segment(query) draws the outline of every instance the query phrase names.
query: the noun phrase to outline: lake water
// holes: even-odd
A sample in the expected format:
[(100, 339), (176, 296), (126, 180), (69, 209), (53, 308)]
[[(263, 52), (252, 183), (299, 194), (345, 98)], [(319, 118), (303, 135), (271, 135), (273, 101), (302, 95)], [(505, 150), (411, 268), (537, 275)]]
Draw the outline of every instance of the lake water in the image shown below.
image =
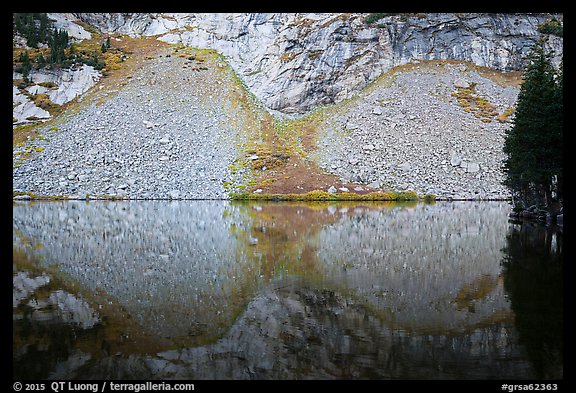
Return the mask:
[(563, 379), (563, 341), (562, 232), (542, 225), (510, 223), (508, 202), (364, 203), (245, 203), (226, 201), (71, 201), (63, 202), (14, 202), (13, 210), (13, 379), (478, 379)]

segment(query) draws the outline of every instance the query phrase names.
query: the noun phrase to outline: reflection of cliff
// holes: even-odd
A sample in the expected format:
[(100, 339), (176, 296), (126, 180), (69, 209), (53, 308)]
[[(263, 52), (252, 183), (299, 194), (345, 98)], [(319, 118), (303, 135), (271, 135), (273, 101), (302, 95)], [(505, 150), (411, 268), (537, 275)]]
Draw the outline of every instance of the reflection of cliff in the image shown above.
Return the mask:
[(519, 334), (520, 343), (524, 345), (537, 373), (536, 378), (563, 378), (563, 272), (562, 249), (562, 233), (552, 228), (537, 224), (525, 223), (511, 227), (507, 237), (507, 255), (504, 261), (504, 284), (511, 302), (511, 307), (515, 314), (515, 321)]
[[(73, 340), (74, 335), (96, 343), (102, 342), (102, 330), (76, 330), (70, 326), (38, 324), (33, 329), (35, 337), (59, 343), (48, 351), (28, 354), (15, 363), (17, 367), (35, 366), (37, 378), (121, 379), (125, 378), (154, 379), (443, 379), (530, 378), (530, 367), (522, 357), (522, 350), (517, 341), (514, 328), (510, 324), (500, 323), (474, 329), (466, 333), (445, 335), (414, 335), (391, 329), (366, 306), (350, 297), (325, 289), (314, 289), (295, 282), (279, 288), (267, 290), (255, 296), (244, 312), (227, 333), (214, 344), (161, 352), (155, 355), (105, 353), (94, 345), (91, 350)], [(46, 365), (50, 365), (50, 371), (45, 370)], [(43, 360), (38, 364), (39, 354)]]
[[(525, 355), (531, 344), (520, 342), (505, 287), (513, 287), (514, 274), (502, 275), (500, 263), (505, 255), (508, 203), (439, 203), (435, 204), (359, 203), (293, 204), (277, 203), (181, 202), (166, 203), (142, 202), (54, 203), (15, 204), (13, 211), (14, 249), (26, 242), (43, 245), (24, 248), (44, 259), (37, 271), (27, 275), (30, 264), (15, 264), (14, 303), (23, 298), (20, 282), (27, 277), (51, 282), (45, 297), (61, 290), (86, 300), (102, 322), (89, 334), (90, 343), (73, 341), (69, 324), (58, 324), (49, 335), (41, 321), (15, 321), (18, 348), (31, 348), (27, 340), (39, 336), (59, 351), (45, 367), (59, 378), (226, 379), (385, 378), (534, 378), (532, 366)], [(60, 276), (67, 277), (66, 285), (56, 286)], [(556, 348), (549, 344), (537, 348)]]
[[(515, 330), (510, 324), (500, 323), (475, 329), (467, 333), (446, 335), (410, 335), (405, 332), (392, 330), (363, 305), (351, 298), (330, 290), (314, 289), (294, 282), (281, 288), (267, 290), (255, 296), (241, 316), (226, 334), (214, 344), (161, 352), (153, 356), (132, 355), (126, 356), (108, 356), (92, 362), (60, 364), (60, 378), (80, 378), (115, 379), (124, 378), (163, 379), (424, 379), (531, 378), (530, 366), (523, 358), (515, 336)], [(68, 365), (67, 373), (61, 371)]]
[[(14, 380), (29, 379), (65, 379), (76, 378), (82, 367), (91, 364), (99, 364), (110, 356), (122, 353), (152, 353), (167, 346), (156, 337), (152, 337), (134, 321), (131, 315), (105, 296), (87, 291), (72, 280), (40, 264), (38, 260), (25, 252), (33, 248), (40, 248), (28, 239), (23, 242), (15, 242), (13, 256), (13, 376)], [(119, 378), (126, 376), (136, 378), (141, 377), (128, 369), (121, 368)]]
[(44, 246), (36, 251), (94, 293), (101, 292), (116, 299), (138, 322), (152, 333), (165, 338), (188, 337), (192, 342), (205, 343), (222, 335), (248, 303), (259, 286), (290, 276), (316, 277), (319, 283), (332, 281), (334, 288), (352, 292), (369, 303), (395, 327), (411, 330), (459, 329), (509, 316), (509, 308), (499, 276), (506, 229), (508, 205), (504, 203), (449, 203), (432, 206), (423, 204), (336, 204), (314, 205), (269, 203), (248, 205), (214, 201), (190, 203), (182, 201), (169, 203), (141, 202), (119, 202), (38, 204), (14, 207), (14, 224), (16, 229)]
[[(49, 377), (49, 371), (53, 372), (59, 362), (55, 359), (74, 358), (79, 352), (73, 342), (76, 338), (92, 341), (100, 321), (95, 311), (84, 300), (51, 285), (51, 277), (47, 274), (36, 275), (23, 271), (18, 271), (13, 278), (13, 358), (13, 379), (22, 379), (22, 373), (24, 369), (26, 378), (43, 379)], [(89, 354), (72, 361), (76, 364), (84, 364), (89, 358)]]
[[(508, 378), (523, 378), (529, 368), (519, 355), (520, 351), (514, 339), (514, 330), (509, 324), (498, 324), (455, 335), (411, 335), (401, 331), (392, 330), (361, 303), (333, 291), (290, 285), (283, 288), (264, 292), (253, 299), (245, 313), (222, 339), (212, 346), (160, 353), (160, 358), (148, 361), (170, 378), (280, 379), (385, 378), (436, 379), (497, 377)], [(181, 363), (175, 366), (169, 360), (178, 358)]]
[(14, 227), (43, 247), (33, 250), (36, 255), (44, 258), (45, 264), (54, 265), (90, 292), (112, 298), (133, 318), (133, 322), (147, 329), (150, 333), (167, 339), (186, 338), (188, 343), (213, 340), (224, 332), (244, 306), (238, 289), (244, 278), (235, 258), (236, 239), (227, 232), (233, 224), (239, 220), (237, 211), (224, 202), (198, 201), (192, 206), (185, 202), (159, 203), (151, 201), (142, 203), (111, 202), (79, 203), (71, 202), (41, 203), (29, 205), (17, 205), (14, 209)]

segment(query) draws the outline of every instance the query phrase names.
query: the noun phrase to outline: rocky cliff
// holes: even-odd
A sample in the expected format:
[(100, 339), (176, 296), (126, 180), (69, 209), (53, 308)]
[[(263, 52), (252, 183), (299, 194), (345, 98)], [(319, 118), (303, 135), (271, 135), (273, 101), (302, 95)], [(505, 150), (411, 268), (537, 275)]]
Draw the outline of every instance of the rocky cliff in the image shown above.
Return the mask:
[[(551, 19), (562, 21), (562, 15), (540, 14), (403, 14), (382, 16), (371, 22), (366, 14), (49, 14), (59, 27), (67, 30), (75, 40), (84, 40), (89, 30), (94, 31), (91, 44), (99, 49), (105, 37), (112, 38), (113, 50), (122, 50), (121, 72), (102, 78), (87, 66), (60, 77), (33, 72), (34, 81), (47, 80), (53, 87), (37, 85), (14, 89), (14, 116), (49, 118), (28, 100), (44, 93), (55, 103), (83, 103), (38, 131), (43, 137), (15, 145), (13, 179), (16, 193), (78, 197), (115, 196), (141, 199), (182, 199), (225, 198), (232, 192), (265, 193), (304, 193), (314, 190), (367, 193), (376, 190), (410, 190), (444, 199), (507, 199), (510, 192), (502, 185), (503, 140), (513, 115), (521, 80), (519, 71), (532, 44), (543, 36), (540, 26)], [(562, 61), (563, 38), (546, 33), (556, 66)], [(67, 89), (63, 81), (73, 81)]]
[[(333, 103), (350, 97), (391, 68), (418, 59), (426, 60), (437, 59), (462, 60), (501, 71), (519, 70), (530, 47), (540, 38), (539, 25), (554, 18), (562, 21), (562, 15), (538, 14), (472, 14), (442, 13), (387, 15), (371, 24), (366, 23), (366, 14), (222, 14), (161, 14), (75, 14), (79, 19), (107, 33), (117, 33), (135, 36), (157, 36), (159, 40), (204, 48), (213, 48), (228, 56), (231, 64), (252, 91), (268, 108), (288, 113), (302, 113), (318, 105)], [(559, 63), (563, 52), (562, 39), (554, 36), (549, 45), (556, 52), (555, 63)]]

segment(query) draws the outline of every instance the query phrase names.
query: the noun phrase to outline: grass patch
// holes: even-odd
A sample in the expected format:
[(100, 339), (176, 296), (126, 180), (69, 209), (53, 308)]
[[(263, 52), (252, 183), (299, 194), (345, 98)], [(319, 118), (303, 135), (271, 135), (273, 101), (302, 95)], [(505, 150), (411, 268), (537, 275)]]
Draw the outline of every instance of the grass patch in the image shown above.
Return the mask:
[(62, 111), (62, 106), (54, 103), (50, 99), (48, 95), (44, 94), (37, 94), (33, 96), (33, 101), (36, 106), (49, 112), (52, 117), (58, 114)]
[(458, 100), (458, 104), (467, 112), (472, 114), (484, 122), (491, 122), (498, 114), (494, 105), (489, 102), (486, 98), (478, 96), (476, 93), (476, 83), (472, 83), (469, 87), (457, 87), (455, 92), (451, 95)]
[(86, 23), (80, 20), (76, 20), (72, 22), (80, 26), (85, 30), (91, 34), (92, 38), (98, 38), (99, 36), (97, 29)]
[(231, 193), (230, 198), (234, 200), (250, 200), (273, 201), (421, 201), (421, 200), (429, 202), (435, 201), (435, 196), (431, 194), (420, 196), (413, 191), (398, 192), (390, 191), (379, 191), (366, 194), (357, 194), (352, 192), (334, 193), (333, 194), (320, 190), (316, 190), (301, 194), (290, 193), (286, 194), (258, 194), (242, 192), (240, 193)]
[(325, 50), (312, 50), (307, 52), (309, 60), (315, 60), (319, 58), (324, 51)]
[(58, 87), (58, 85), (56, 83), (52, 82), (40, 82), (42, 83), (38, 83), (38, 85), (49, 89), (57, 89)]
[(36, 124), (25, 124), (27, 125), (16, 126), (13, 130), (13, 147), (17, 147), (22, 145), (28, 141), (28, 140), (33, 139), (36, 135)]
[[(67, 200), (71, 199), (69, 195), (38, 195), (30, 192), (24, 191), (17, 191), (13, 190), (13, 197), (26, 195), (30, 197), (30, 200), (35, 200), (56, 201)], [(86, 200), (109, 200), (113, 201), (122, 200), (126, 200), (131, 199), (127, 196), (95, 195), (89, 194), (85, 194)]]
[(387, 16), (396, 15), (393, 13), (370, 13), (364, 20), (365, 23), (369, 25), (373, 24), (383, 18)]
[(510, 122), (510, 118), (515, 111), (515, 108), (513, 107), (508, 107), (503, 113), (498, 115), (496, 118), (499, 122), (504, 123)]
[(283, 62), (288, 62), (294, 59), (299, 53), (295, 52), (285, 52), (281, 55), (280, 56), (280, 60)]

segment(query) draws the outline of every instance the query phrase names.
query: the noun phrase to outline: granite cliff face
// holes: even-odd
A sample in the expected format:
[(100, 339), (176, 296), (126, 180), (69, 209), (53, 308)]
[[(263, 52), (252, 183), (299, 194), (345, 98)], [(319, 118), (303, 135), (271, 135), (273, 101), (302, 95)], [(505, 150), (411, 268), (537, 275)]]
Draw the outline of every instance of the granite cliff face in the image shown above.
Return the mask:
[[(103, 32), (126, 34), (133, 36), (158, 36), (159, 40), (196, 47), (216, 49), (228, 57), (232, 66), (255, 95), (270, 109), (288, 113), (303, 113), (319, 105), (334, 103), (350, 97), (392, 67), (413, 61), (439, 59), (462, 60), (501, 71), (519, 70), (529, 49), (540, 37), (538, 25), (553, 18), (562, 20), (562, 15), (540, 14), (470, 14), (444, 13), (388, 15), (371, 24), (366, 23), (366, 14), (262, 14), (163, 14), (83, 14), (73, 15)], [(563, 38), (551, 36), (549, 44), (556, 54), (555, 63), (559, 64), (563, 50)]]
[[(531, 46), (545, 34), (539, 32), (541, 24), (555, 19), (562, 24), (562, 14), (402, 14), (385, 16), (371, 23), (368, 14), (135, 14), (105, 13), (97, 14), (48, 14), (58, 28), (66, 29), (75, 40), (82, 40), (95, 29), (103, 34), (93, 34), (92, 44), (99, 46), (106, 36), (117, 46), (136, 41), (149, 52), (123, 52), (122, 57), (130, 57), (130, 71), (114, 80), (86, 67), (62, 76), (33, 72), (34, 83), (50, 82), (58, 87), (31, 86), (13, 89), (15, 126), (31, 117), (46, 120), (50, 114), (31, 101), (35, 94), (45, 94), (56, 104), (83, 101), (77, 113), (39, 130), (44, 138), (29, 139), (27, 144), (13, 148), (13, 189), (19, 193), (76, 197), (113, 196), (141, 199), (177, 199), (228, 198), (232, 192), (275, 194), (304, 193), (312, 190), (368, 192), (376, 190), (413, 191), (443, 199), (507, 199), (511, 195), (502, 182), (503, 143), (505, 132), (510, 125), (521, 81), (519, 71)], [(555, 52), (554, 64), (561, 64), (563, 38), (546, 33), (547, 45)], [(14, 72), (14, 81), (22, 77)]]

